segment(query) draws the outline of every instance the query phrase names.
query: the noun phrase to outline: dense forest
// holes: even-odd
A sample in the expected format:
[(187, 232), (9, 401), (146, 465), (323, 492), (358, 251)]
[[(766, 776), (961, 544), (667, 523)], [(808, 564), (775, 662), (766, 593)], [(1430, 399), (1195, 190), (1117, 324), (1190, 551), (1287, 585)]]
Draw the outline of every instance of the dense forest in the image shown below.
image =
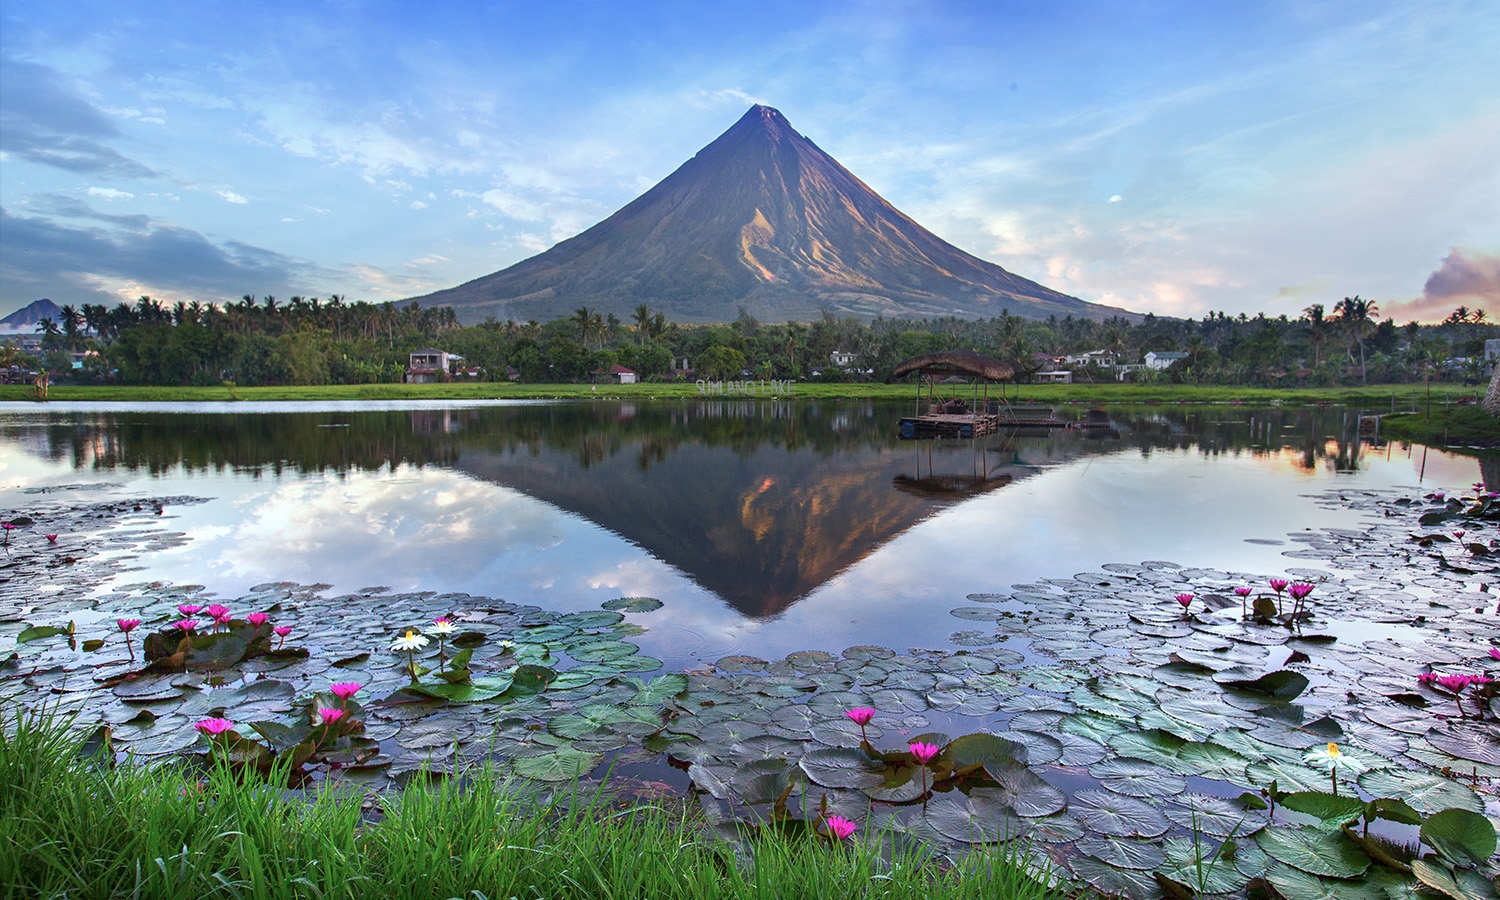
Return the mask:
[[(402, 381), (410, 351), (431, 346), (462, 356), (466, 379), (578, 383), (615, 364), (631, 369), (644, 380), (667, 378), (684, 357), (698, 377), (817, 380), (888, 380), (898, 362), (919, 354), (948, 349), (974, 349), (1034, 370), (1044, 358), (1101, 351), (1120, 364), (1135, 363), (1152, 350), (1186, 353), (1166, 370), (1131, 372), (1131, 380), (1163, 379), (1178, 383), (1318, 386), (1485, 378), (1484, 341), (1500, 335), (1483, 310), (1456, 309), (1441, 325), (1396, 324), (1369, 301), (1349, 296), (1329, 309), (1314, 303), (1298, 317), (1211, 313), (1200, 320), (1146, 316), (1144, 320), (1024, 319), (1006, 313), (987, 320), (940, 319), (859, 321), (826, 315), (811, 323), (763, 324), (742, 312), (736, 322), (720, 325), (679, 325), (642, 303), (627, 322), (581, 306), (574, 315), (547, 322), (492, 321), (461, 327), (452, 309), (294, 297), (286, 301), (249, 296), (228, 305), (177, 302), (171, 307), (145, 296), (133, 304), (62, 307), (62, 321), (41, 323), (41, 360), (27, 360), (15, 343), (0, 346), (0, 365), (44, 365), (60, 381), (154, 385), (315, 385)], [(1079, 366), (1076, 380), (1112, 380), (1108, 367)], [(835, 350), (850, 355), (842, 366), (831, 363)]]

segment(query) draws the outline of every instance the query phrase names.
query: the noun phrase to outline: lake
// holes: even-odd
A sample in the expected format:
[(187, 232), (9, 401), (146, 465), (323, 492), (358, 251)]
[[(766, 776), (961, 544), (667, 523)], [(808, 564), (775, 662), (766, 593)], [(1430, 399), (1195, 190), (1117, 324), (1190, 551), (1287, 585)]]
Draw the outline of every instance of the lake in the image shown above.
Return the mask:
[(1110, 429), (1018, 432), (962, 441), (899, 441), (895, 433), (906, 404), (727, 400), (668, 402), (319, 404), (7, 405), (0, 409), (0, 482), (6, 508), (25, 509), (44, 487), (99, 485), (89, 496), (191, 495), (211, 502), (173, 509), (171, 525), (190, 541), (140, 560), (131, 579), (201, 584), (227, 598), (276, 580), (328, 584), (337, 593), (379, 584), (400, 591), (465, 592), (563, 611), (590, 609), (611, 598), (648, 595), (664, 602), (640, 643), (677, 668), (742, 652), (773, 658), (801, 649), (841, 650), (853, 644), (942, 647), (957, 623), (943, 614), (969, 595), (1117, 563), (1163, 560), (1229, 572), (1281, 573), (1288, 532), (1351, 526), (1353, 513), (1320, 505), (1312, 496), (1325, 490), (1418, 486), (1462, 487), (1482, 476), (1477, 460), (1416, 447), (1371, 447), (1357, 440), (1357, 410), (1147, 407), (1112, 410)]

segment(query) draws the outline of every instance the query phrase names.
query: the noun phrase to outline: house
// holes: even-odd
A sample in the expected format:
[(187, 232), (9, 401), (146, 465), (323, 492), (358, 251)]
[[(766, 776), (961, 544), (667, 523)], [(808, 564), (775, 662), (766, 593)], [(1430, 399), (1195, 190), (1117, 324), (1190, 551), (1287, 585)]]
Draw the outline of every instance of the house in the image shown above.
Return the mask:
[(1075, 366), (1093, 366), (1101, 368), (1113, 368), (1116, 363), (1116, 355), (1112, 352), (1105, 350), (1098, 350), (1079, 354), (1071, 355), (1064, 357), (1065, 364)]
[(1067, 357), (1039, 352), (1033, 355), (1033, 364), (1041, 367), (1036, 371), (1032, 373), (1031, 380), (1035, 383), (1058, 383), (1069, 384), (1073, 382), (1073, 372), (1065, 367)]
[(840, 350), (835, 350), (829, 354), (830, 362), (835, 366), (841, 369), (847, 369), (852, 366), (856, 358), (856, 354), (850, 351)]
[(1170, 367), (1175, 362), (1188, 358), (1189, 354), (1185, 352), (1171, 351), (1153, 351), (1145, 354), (1144, 359), (1146, 368), (1154, 370), (1164, 370)]
[(411, 352), (409, 359), (409, 365), (405, 373), (405, 383), (434, 383), (450, 377), (454, 364), (461, 361), (464, 357), (434, 348), (425, 348)]
[(625, 384), (637, 384), (637, 374), (634, 370), (615, 364), (606, 369), (595, 369), (590, 374), (594, 376), (601, 376), (612, 383)]

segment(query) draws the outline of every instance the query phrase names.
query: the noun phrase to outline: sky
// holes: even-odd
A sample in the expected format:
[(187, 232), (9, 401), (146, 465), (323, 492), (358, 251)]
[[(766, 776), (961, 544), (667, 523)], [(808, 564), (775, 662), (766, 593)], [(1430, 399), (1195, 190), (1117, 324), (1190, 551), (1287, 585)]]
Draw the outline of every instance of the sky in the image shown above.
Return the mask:
[(1167, 316), (1289, 314), (1358, 294), (1397, 322), (1439, 320), (1461, 305), (1500, 318), (1500, 3), (1476, 2), (995, 2), (703, 2), (547, 3), (213, 2), (6, 0), (0, 14), (0, 316), (45, 296), (60, 304), (311, 296), (378, 302), (412, 297), (498, 271), (590, 227), (662, 179), (759, 102), (780, 109), (794, 126), (905, 213), (957, 247), (1081, 299)]

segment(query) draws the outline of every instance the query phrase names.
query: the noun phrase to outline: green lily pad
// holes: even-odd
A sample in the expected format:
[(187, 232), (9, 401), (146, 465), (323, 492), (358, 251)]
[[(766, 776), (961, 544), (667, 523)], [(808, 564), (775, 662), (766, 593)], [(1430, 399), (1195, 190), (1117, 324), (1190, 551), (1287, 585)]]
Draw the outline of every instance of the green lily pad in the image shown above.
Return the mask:
[(1237, 803), (1223, 798), (1197, 794), (1190, 794), (1177, 799), (1173, 806), (1167, 809), (1166, 814), (1175, 824), (1191, 833), (1197, 833), (1219, 838), (1243, 838), (1253, 834), (1266, 826), (1267, 820), (1265, 815), (1245, 808)]
[(1067, 807), (1066, 795), (1026, 767), (1019, 765), (1003, 765), (993, 766), (986, 764), (985, 771), (996, 783), (995, 787), (987, 788), (995, 797), (1008, 805), (1022, 818), (1036, 818), (1048, 816), (1061, 812)]
[(1310, 683), (1306, 676), (1294, 671), (1280, 670), (1257, 676), (1254, 671), (1243, 667), (1234, 667), (1217, 672), (1213, 677), (1214, 681), (1229, 689), (1258, 695), (1285, 702), (1292, 700), (1304, 692)]
[(1243, 889), (1250, 879), (1239, 871), (1224, 854), (1223, 849), (1212, 842), (1181, 837), (1174, 837), (1166, 840), (1163, 847), (1166, 863), (1157, 871), (1178, 882), (1189, 886), (1200, 895), (1223, 895)]
[(568, 747), (561, 747), (555, 750), (537, 755), (518, 758), (513, 761), (513, 769), (518, 775), (545, 782), (565, 782), (580, 778), (597, 767), (603, 758), (601, 754), (585, 752)]
[(641, 613), (654, 611), (661, 608), (664, 604), (659, 600), (648, 597), (623, 597), (601, 603), (602, 609), (628, 613)]
[(1321, 821), (1319, 827), (1325, 830), (1336, 830), (1359, 819), (1365, 811), (1365, 803), (1357, 797), (1338, 795), (1320, 791), (1298, 791), (1286, 795), (1281, 802), (1285, 808), (1312, 816)]
[(1117, 757), (1092, 765), (1088, 771), (1108, 790), (1133, 797), (1169, 797), (1180, 793), (1186, 789), (1186, 779), (1165, 772), (1157, 765), (1145, 760), (1126, 757)]
[(1330, 832), (1312, 828), (1277, 827), (1263, 830), (1256, 835), (1255, 839), (1261, 848), (1273, 859), (1310, 874), (1340, 878), (1354, 878), (1364, 873), (1371, 863), (1369, 857), (1341, 832)]
[(1459, 863), (1483, 865), (1495, 854), (1497, 847), (1497, 837), (1494, 825), (1483, 814), (1463, 809), (1444, 809), (1432, 815), (1421, 826), (1420, 837), (1423, 842), (1437, 850), (1442, 856)]
[(880, 761), (873, 759), (862, 750), (849, 748), (830, 748), (815, 750), (803, 756), (798, 764), (814, 783), (830, 788), (863, 789), (879, 787), (885, 781), (885, 767)]
[(1374, 879), (1369, 879), (1364, 883), (1343, 880), (1325, 879), (1285, 865), (1272, 867), (1264, 877), (1276, 890), (1279, 895), (1289, 900), (1389, 900), (1400, 895), (1391, 894), (1368, 882)]
[(991, 843), (1010, 840), (1024, 835), (1027, 825), (1007, 804), (984, 789), (976, 789), (967, 797), (943, 797), (930, 802), (922, 817), (937, 832), (951, 839), (965, 843)]
[(1476, 793), (1468, 787), (1436, 774), (1398, 769), (1379, 769), (1366, 772), (1358, 778), (1359, 785), (1375, 797), (1393, 797), (1402, 799), (1413, 808), (1426, 815), (1431, 815), (1445, 809), (1456, 808), (1482, 813), (1485, 805)]
[(688, 689), (688, 677), (681, 674), (666, 674), (644, 681), (629, 679), (631, 683), (639, 685), (640, 690), (630, 702), (635, 705), (658, 706), (670, 698), (680, 695)]
[(1076, 846), (1079, 852), (1098, 859), (1116, 867), (1133, 870), (1155, 870), (1165, 862), (1165, 854), (1159, 842), (1140, 839), (1098, 834), (1091, 834), (1079, 840)]
[(66, 636), (71, 633), (68, 627), (56, 626), (33, 626), (25, 629), (16, 636), (16, 643), (21, 644), (56, 636)]
[(1069, 811), (1090, 828), (1099, 833), (1121, 837), (1136, 836), (1146, 838), (1158, 837), (1167, 831), (1170, 823), (1159, 809), (1140, 800), (1103, 790), (1085, 790), (1075, 793)]

